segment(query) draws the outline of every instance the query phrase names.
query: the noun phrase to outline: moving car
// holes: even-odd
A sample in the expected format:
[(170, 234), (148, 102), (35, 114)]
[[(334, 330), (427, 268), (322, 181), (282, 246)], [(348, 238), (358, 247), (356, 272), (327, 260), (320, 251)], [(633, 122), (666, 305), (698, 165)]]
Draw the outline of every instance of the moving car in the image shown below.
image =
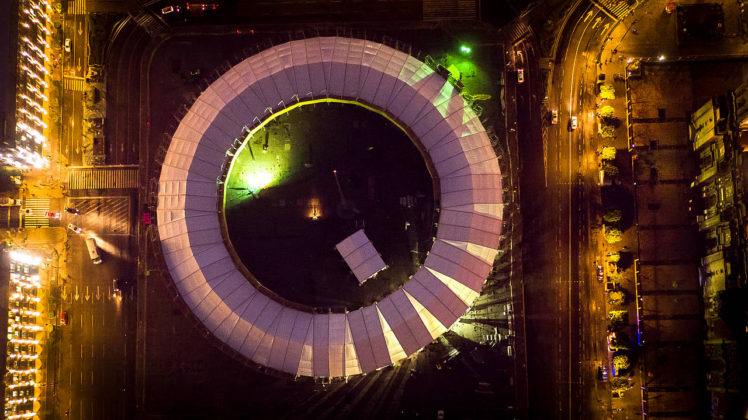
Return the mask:
[(113, 297), (116, 298), (121, 297), (121, 288), (119, 279), (115, 278), (114, 277), (112, 286), (113, 292)]
[(68, 325), (68, 318), (67, 313), (66, 311), (62, 311), (60, 315), (60, 324), (63, 325)]
[(71, 224), (68, 225), (68, 229), (69, 229), (77, 234), (79, 234), (82, 232), (82, 228), (79, 227), (71, 223)]
[(518, 83), (524, 83), (525, 80), (524, 75), (524, 70), (523, 68), (519, 68), (517, 71), (517, 75)]
[(177, 5), (173, 5), (171, 6), (162, 7), (161, 12), (163, 15), (169, 14), (174, 12), (178, 12), (181, 10), (179, 6)]
[(558, 124), (559, 120), (558, 115), (558, 111), (557, 109), (553, 109), (551, 112), (551, 123), (554, 125)]
[(577, 117), (578, 116), (571, 116), (570, 120), (569, 121), (569, 126), (570, 130), (575, 130), (577, 127), (578, 122)]
[(599, 265), (597, 267), (597, 280), (599, 281), (603, 281), (604, 279), (604, 271), (603, 266)]
[(81, 212), (77, 209), (69, 207), (65, 207), (64, 210), (69, 213), (76, 215), (79, 215), (80, 213)]
[(60, 219), (61, 215), (61, 213), (59, 212), (51, 212), (47, 211), (46, 213), (45, 211), (45, 217), (48, 217), (56, 219)]
[(71, 51), (71, 40), (68, 38), (66, 38), (64, 44), (64, 50), (66, 53), (70, 53)]

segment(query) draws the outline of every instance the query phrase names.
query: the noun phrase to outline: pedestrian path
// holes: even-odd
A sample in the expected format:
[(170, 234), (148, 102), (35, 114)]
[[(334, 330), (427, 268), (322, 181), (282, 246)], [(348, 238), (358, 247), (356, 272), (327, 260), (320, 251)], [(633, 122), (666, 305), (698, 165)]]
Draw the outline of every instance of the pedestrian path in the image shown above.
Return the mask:
[(63, 89), (66, 90), (71, 91), (84, 92), (86, 87), (85, 83), (85, 79), (81, 78), (75, 77), (64, 76), (63, 81)]
[(138, 170), (133, 168), (81, 168), (74, 169), (69, 173), (68, 178), (69, 189), (103, 189), (120, 188), (129, 189), (138, 187)]
[(24, 203), (23, 218), (24, 227), (49, 227), (49, 219), (46, 215), (46, 212), (49, 211), (50, 198), (27, 198)]

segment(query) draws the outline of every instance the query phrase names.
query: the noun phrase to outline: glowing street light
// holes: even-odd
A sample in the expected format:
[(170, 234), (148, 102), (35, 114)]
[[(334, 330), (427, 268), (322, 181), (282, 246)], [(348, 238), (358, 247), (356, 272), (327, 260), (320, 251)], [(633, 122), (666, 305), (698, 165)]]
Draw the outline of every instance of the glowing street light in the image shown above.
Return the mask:
[(462, 44), (460, 47), (460, 52), (465, 55), (470, 55), (472, 50), (471, 47), (465, 44)]

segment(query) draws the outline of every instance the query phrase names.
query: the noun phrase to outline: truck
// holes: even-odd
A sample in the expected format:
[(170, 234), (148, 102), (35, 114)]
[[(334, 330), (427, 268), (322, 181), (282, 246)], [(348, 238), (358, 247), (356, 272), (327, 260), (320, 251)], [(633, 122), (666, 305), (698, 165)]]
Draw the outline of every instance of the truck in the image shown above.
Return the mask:
[(85, 240), (89, 255), (91, 259), (94, 264), (100, 264), (102, 261), (99, 251), (94, 238), (93, 237), (89, 237)]

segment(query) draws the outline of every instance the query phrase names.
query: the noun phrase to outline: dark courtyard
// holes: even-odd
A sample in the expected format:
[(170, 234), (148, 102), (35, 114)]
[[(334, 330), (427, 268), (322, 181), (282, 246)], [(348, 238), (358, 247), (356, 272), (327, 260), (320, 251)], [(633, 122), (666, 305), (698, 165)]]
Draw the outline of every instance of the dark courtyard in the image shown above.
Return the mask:
[[(335, 103), (320, 103), (300, 107), (278, 117), (252, 135), (234, 159), (224, 189), (227, 227), (232, 245), (249, 271), (265, 286), (287, 299), (314, 307), (343, 307), (354, 309), (379, 299), (403, 284), (415, 272), (431, 245), (433, 218), (433, 191), (431, 179), (422, 156), (405, 133), (382, 116), (359, 106)], [(337, 243), (363, 227), (389, 267), (360, 286), (335, 248)], [(254, 180), (263, 176), (262, 185), (253, 185)]]

